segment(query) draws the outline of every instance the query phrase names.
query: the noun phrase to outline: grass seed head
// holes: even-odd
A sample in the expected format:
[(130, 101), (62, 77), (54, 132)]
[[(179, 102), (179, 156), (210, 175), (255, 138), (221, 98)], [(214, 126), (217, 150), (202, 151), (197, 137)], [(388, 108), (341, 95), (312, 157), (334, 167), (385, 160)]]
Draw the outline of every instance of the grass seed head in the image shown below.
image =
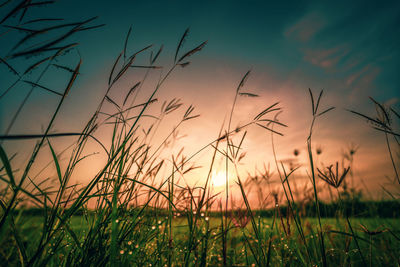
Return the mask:
[(330, 165), (330, 166), (326, 168), (325, 172), (323, 172), (318, 168), (317, 167), (318, 172), (318, 176), (324, 181), (330, 185), (338, 189), (345, 178), (350, 169), (350, 166), (346, 168), (343, 168), (343, 170), (341, 174), (339, 174), (338, 166), (338, 162), (336, 162), (336, 171), (332, 170), (333, 166), (334, 165)]

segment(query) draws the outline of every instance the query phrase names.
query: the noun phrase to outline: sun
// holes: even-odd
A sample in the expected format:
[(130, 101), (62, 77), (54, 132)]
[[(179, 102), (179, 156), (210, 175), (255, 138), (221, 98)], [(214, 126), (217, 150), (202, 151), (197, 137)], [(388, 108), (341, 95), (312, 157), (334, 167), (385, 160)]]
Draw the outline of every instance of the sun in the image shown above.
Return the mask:
[(220, 187), (226, 184), (226, 173), (223, 171), (219, 171), (217, 172), (213, 172), (211, 179), (211, 183), (212, 183), (214, 187)]

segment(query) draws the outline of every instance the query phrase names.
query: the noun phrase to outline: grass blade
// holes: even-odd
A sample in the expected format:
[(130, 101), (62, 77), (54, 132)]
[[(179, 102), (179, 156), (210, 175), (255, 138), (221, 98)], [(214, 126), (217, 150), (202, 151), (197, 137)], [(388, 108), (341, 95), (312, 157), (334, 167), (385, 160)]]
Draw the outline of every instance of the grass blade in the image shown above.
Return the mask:
[(175, 53), (174, 62), (178, 61), (177, 60), (177, 57), (179, 53), (179, 52), (183, 45), (187, 37), (189, 32), (189, 28), (187, 28), (181, 38), (179, 42)]
[(55, 164), (57, 175), (60, 185), (62, 185), (63, 184), (61, 170), (57, 156), (49, 140), (47, 140), (48, 142), (49, 148), (50, 148), (53, 159), (54, 164)]

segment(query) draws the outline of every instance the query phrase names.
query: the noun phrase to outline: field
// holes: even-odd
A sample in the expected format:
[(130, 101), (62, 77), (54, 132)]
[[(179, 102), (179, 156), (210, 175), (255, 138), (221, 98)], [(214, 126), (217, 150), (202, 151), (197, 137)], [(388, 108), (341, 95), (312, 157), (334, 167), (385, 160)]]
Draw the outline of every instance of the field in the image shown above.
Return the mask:
[[(328, 262), (337, 266), (363, 266), (363, 260), (383, 266), (396, 266), (400, 251), (398, 237), (387, 229), (399, 229), (399, 219), (367, 218), (349, 219), (354, 228), (354, 235), (348, 234), (346, 227), (347, 223), (344, 219), (324, 218), (322, 222), (326, 238), (326, 254)], [(188, 256), (187, 241), (190, 230), (187, 218), (183, 217), (173, 219), (171, 225), (171, 233), (169, 233), (169, 224), (168, 217), (157, 215), (141, 219), (135, 232), (127, 236), (118, 246), (118, 262), (123, 265), (147, 266), (180, 265)], [(270, 247), (270, 266), (308, 266), (310, 259), (315, 265), (319, 265), (318, 222), (316, 218), (303, 218), (304, 235), (307, 249), (298, 233), (293, 229), (286, 233), (283, 227), (295, 228), (294, 222), (286, 222), (282, 225), (279, 220), (275, 222), (272, 218), (262, 218), (256, 217), (256, 226), (260, 237), (261, 247)], [(201, 265), (201, 263), (213, 266), (219, 266), (223, 265), (221, 242), (220, 219), (216, 217), (208, 217), (200, 214), (197, 223), (198, 239), (189, 260), (188, 265)], [(227, 266), (248, 266), (255, 265), (258, 261), (251, 252), (250, 247), (255, 246), (257, 240), (252, 234), (252, 227), (248, 224), (241, 227), (236, 227), (230, 230), (228, 237)], [(60, 244), (56, 244), (56, 240), (50, 241), (48, 251), (52, 255), (51, 247), (58, 245), (57, 254), (60, 259), (71, 253), (78, 253), (73, 249), (78, 245), (84, 247), (88, 245), (91, 227), (97, 216), (93, 214), (86, 216), (74, 216), (68, 221), (72, 231), (76, 234), (75, 239), (67, 233)], [(39, 216), (26, 216), (20, 226), (22, 238), (21, 242), (34, 246), (39, 242), (37, 233), (43, 228), (43, 218)], [(83, 253), (80, 265), (93, 264), (93, 260), (100, 264), (107, 260), (107, 256), (100, 251)], [(59, 259), (53, 259), (48, 262), (48, 266), (59, 266)], [(353, 236), (357, 236), (358, 246), (353, 240)], [(375, 229), (375, 232), (369, 232), (365, 229)], [(118, 224), (128, 223), (122, 220)], [(8, 252), (17, 253), (16, 249)], [(126, 221), (133, 220), (129, 216)], [(359, 245), (362, 255), (358, 249)]]
[[(169, 58), (169, 68), (159, 65), (160, 55), (165, 53), (163, 47), (146, 46), (131, 52), (129, 47), (132, 28), (128, 29), (121, 51), (110, 65), (106, 84), (96, 108), (80, 130), (57, 131), (56, 125), (65, 125), (60, 119), (68, 103), (72, 88), (79, 92), (77, 85), (84, 64), (76, 40), (87, 31), (100, 29), (103, 25), (95, 24), (96, 18), (73, 22), (39, 17), (28, 21), (24, 20), (25, 12), (33, 6), (43, 8), (50, 2), (8, 1), (0, 6), (3, 13), (1, 22), (7, 30), (0, 37), (10, 50), (0, 57), (2, 75), (11, 83), (0, 91), (0, 102), (15, 93), (15, 110), (5, 110), (5, 125), (0, 136), (0, 265), (5, 266), (363, 266), (400, 266), (400, 180), (398, 172), (400, 114), (395, 108), (371, 98), (376, 114), (368, 115), (353, 109), (345, 111), (372, 126), (372, 130), (380, 135), (391, 175), (386, 177), (387, 169), (375, 178), (389, 182), (374, 190), (383, 192), (381, 198), (368, 197), (362, 186), (354, 183), (362, 181), (356, 171), (358, 167), (354, 159), (358, 154), (358, 147), (353, 145), (336, 158), (324, 163), (318, 159), (323, 150), (313, 142), (320, 123), (336, 108), (326, 104), (324, 91), (306, 90), (309, 106), (299, 108), (307, 110), (310, 119), (305, 140), (305, 164), (288, 163), (277, 156), (277, 139), (288, 126), (279, 117), (284, 110), (279, 102), (267, 103), (245, 122), (235, 119), (239, 112), (239, 98), (250, 100), (260, 97), (246, 88), (251, 70), (238, 77), (226, 118), (218, 130), (209, 135), (196, 151), (187, 153), (178, 133), (182, 127), (196, 122), (199, 115), (193, 105), (185, 105), (177, 95), (168, 100), (158, 99), (160, 92), (174, 73), (191, 66), (192, 59), (207, 47), (207, 40), (186, 48), (190, 29), (183, 32)], [(272, 162), (252, 174), (242, 162), (248, 157), (245, 144), (255, 126), (262, 131), (272, 146), (270, 158)], [(27, 126), (20, 134), (13, 131), (20, 121), (30, 126), (30, 114), (23, 113), (31, 99), (39, 111), (45, 102), (52, 111), (41, 131), (32, 133)], [(33, 93), (38, 91), (53, 95), (53, 102), (33, 100)], [(144, 85), (150, 77), (158, 77), (152, 84), (150, 92)], [(293, 159), (299, 158), (299, 150), (293, 146)], [(17, 89), (27, 89), (23, 98)], [(200, 154), (204, 157), (201, 163), (197, 160)], [(137, 70), (139, 76), (129, 76)]]

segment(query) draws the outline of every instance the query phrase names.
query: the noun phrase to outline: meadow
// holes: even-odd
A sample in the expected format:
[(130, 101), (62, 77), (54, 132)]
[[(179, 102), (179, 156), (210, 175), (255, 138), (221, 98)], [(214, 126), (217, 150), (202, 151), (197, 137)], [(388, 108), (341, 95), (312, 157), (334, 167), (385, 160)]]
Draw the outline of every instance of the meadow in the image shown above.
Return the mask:
[[(168, 233), (169, 222), (167, 214), (154, 214), (156, 215), (143, 217), (143, 223), (136, 234), (131, 234), (118, 246), (118, 263), (124, 266), (160, 266), (169, 265), (178, 266), (182, 265), (188, 252), (187, 247), (187, 234), (190, 230), (186, 216), (176, 217), (172, 220), (173, 238), (173, 248), (169, 251), (170, 243)], [(311, 254), (317, 265), (319, 252), (317, 218), (304, 218), (303, 226), (307, 247), (304, 246), (298, 233), (293, 229), (286, 233), (284, 227), (296, 227), (291, 223), (283, 224), (275, 222), (273, 218), (256, 217), (257, 230), (264, 241), (271, 239), (270, 266), (297, 266), (308, 265), (307, 253)], [(355, 235), (358, 239), (360, 247), (366, 262), (375, 262), (388, 266), (396, 266), (399, 248), (397, 239), (387, 229), (383, 229), (382, 224), (391, 229), (398, 229), (400, 220), (391, 218), (351, 218), (351, 224), (355, 226)], [(327, 252), (326, 256), (330, 265), (343, 266), (350, 265), (355, 266), (363, 264), (357, 247), (352, 241), (352, 236), (346, 233), (346, 220), (342, 218), (323, 218), (322, 222), (327, 240), (326, 248)], [(216, 213), (213, 217), (200, 214), (198, 222), (199, 232), (199, 238), (207, 238), (207, 246), (201, 244), (192, 251), (193, 255), (188, 265), (196, 265), (221, 266), (223, 263), (221, 242), (220, 219)], [(231, 266), (251, 266), (257, 264), (257, 260), (250, 250), (250, 245), (254, 246), (257, 239), (252, 236), (252, 227), (248, 224), (241, 226), (231, 225), (227, 242), (228, 249), (226, 265)], [(42, 216), (32, 216), (25, 219), (19, 226), (25, 243), (34, 246), (34, 242), (28, 241), (37, 239), (37, 233), (43, 227)], [(95, 219), (95, 214), (87, 216), (72, 216), (69, 222), (71, 229), (76, 235), (81, 243), (85, 244), (85, 239), (90, 233), (90, 225)], [(56, 245), (60, 247), (57, 252), (60, 257), (66, 256), (75, 244), (72, 237), (68, 233), (60, 245), (51, 240), (49, 247)], [(366, 229), (374, 229), (380, 231), (375, 233), (368, 233)], [(49, 265), (57, 265), (56, 261), (50, 260)], [(95, 260), (95, 255), (92, 255), (91, 260)], [(96, 254), (102, 254), (99, 250)], [(90, 264), (88, 261), (82, 264)], [(380, 252), (387, 249), (385, 253)], [(130, 216), (126, 220), (131, 220)]]
[[(308, 89), (310, 106), (304, 107), (312, 118), (306, 142), (308, 165), (288, 166), (277, 160), (274, 137), (287, 125), (278, 119), (282, 109), (279, 103), (271, 103), (260, 109), (258, 114), (239, 126), (233, 126), (237, 102), (240, 97), (257, 98), (256, 94), (247, 91), (245, 86), (251, 71), (239, 78), (227, 119), (212, 139), (194, 153), (186, 156), (182, 149), (172, 153), (169, 149), (170, 143), (180, 143), (175, 133), (184, 124), (196, 123), (198, 115), (193, 105), (185, 106), (176, 95), (171, 100), (161, 101), (156, 97), (172, 74), (195, 63), (191, 59), (206, 47), (206, 41), (189, 48), (185, 46), (189, 28), (182, 35), (174, 51), (169, 51), (172, 61), (168, 69), (157, 64), (164, 47), (147, 46), (134, 52), (129, 52), (131, 28), (127, 32), (121, 50), (110, 67), (106, 89), (96, 109), (81, 131), (56, 132), (53, 128), (71, 91), (79, 77), (83, 62), (80, 53), (71, 54), (78, 45), (79, 35), (89, 30), (102, 30), (95, 18), (74, 22), (53, 19), (25, 17), (26, 11), (35, 6), (46, 8), (47, 2), (22, 1), (9, 8), (8, 1), (0, 6), (4, 14), (0, 23), (7, 29), (0, 37), (4, 43), (11, 43), (9, 51), (0, 57), (2, 72), (16, 81), (0, 91), (1, 102), (21, 85), (29, 87), (14, 112), (7, 113), (8, 123), (0, 138), (0, 265), (5, 266), (325, 266), (400, 266), (399, 180), (397, 158), (399, 132), (396, 128), (400, 117), (398, 111), (370, 98), (378, 114), (371, 116), (353, 110), (349, 112), (372, 125), (374, 129), (382, 134), (393, 169), (392, 189), (384, 188), (386, 199), (370, 200), (363, 199), (363, 192), (352, 188), (350, 181), (354, 179), (352, 160), (357, 148), (350, 148), (344, 156), (346, 161), (340, 159), (325, 167), (314, 159), (321, 153), (313, 142), (314, 126), (335, 108), (323, 106), (324, 93)], [(244, 178), (238, 170), (246, 152), (243, 145), (251, 126), (263, 128), (273, 144), (274, 175), (268, 169)], [(47, 124), (42, 133), (13, 134), (12, 130), (35, 89), (55, 96), (57, 100)], [(195, 156), (209, 150), (209, 166), (204, 167), (202, 183), (194, 186), (181, 181), (199, 168)], [(79, 169), (94, 164), (96, 173), (84, 184), (71, 182)], [(64, 79), (56, 89), (47, 85), (45, 75), (59, 71)], [(170, 132), (165, 132), (159, 125), (173, 113), (181, 118)], [(142, 86), (151, 73), (161, 70), (152, 92), (143, 92)], [(307, 172), (307, 190), (299, 188), (294, 177), (301, 169)], [(224, 161), (225, 173), (216, 181), (215, 165), (218, 158)], [(33, 148), (15, 152), (13, 146), (34, 139)], [(141, 80), (130, 81), (128, 73), (140, 70), (143, 74)], [(99, 166), (89, 161), (94, 153), (104, 157)], [(72, 141), (62, 150), (55, 142), (64, 138)], [(219, 182), (223, 188), (222, 192), (216, 194), (212, 185)], [(278, 180), (279, 190), (268, 187), (272, 179)], [(130, 82), (131, 86), (121, 90), (120, 81)], [(18, 153), (28, 153), (28, 160), (18, 159)], [(98, 147), (96, 153), (91, 152), (89, 145)], [(153, 137), (159, 134), (164, 137), (160, 141)], [(138, 64), (138, 58), (147, 58)], [(141, 93), (147, 93), (143, 101)]]

